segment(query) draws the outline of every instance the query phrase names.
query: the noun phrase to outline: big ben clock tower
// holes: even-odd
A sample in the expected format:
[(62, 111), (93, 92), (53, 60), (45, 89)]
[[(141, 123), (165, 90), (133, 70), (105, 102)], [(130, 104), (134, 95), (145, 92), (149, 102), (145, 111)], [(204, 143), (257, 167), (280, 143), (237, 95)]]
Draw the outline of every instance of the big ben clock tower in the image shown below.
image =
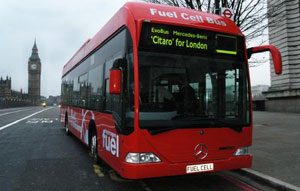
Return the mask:
[(33, 105), (39, 105), (40, 103), (40, 90), (41, 82), (40, 84), (41, 78), (41, 62), (38, 53), (37, 45), (36, 44), (36, 40), (32, 49), (32, 53), (30, 59), (29, 57), (28, 66), (28, 92), (29, 98), (31, 101)]

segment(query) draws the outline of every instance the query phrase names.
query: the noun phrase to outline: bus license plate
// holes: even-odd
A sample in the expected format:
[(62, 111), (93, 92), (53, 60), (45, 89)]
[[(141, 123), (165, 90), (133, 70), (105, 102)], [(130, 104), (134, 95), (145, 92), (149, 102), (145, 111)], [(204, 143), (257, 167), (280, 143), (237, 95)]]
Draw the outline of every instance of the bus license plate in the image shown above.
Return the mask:
[(206, 163), (208, 164), (194, 165), (190, 165), (186, 166), (186, 173), (193, 173), (200, 172), (213, 171), (214, 169), (214, 164), (212, 163)]

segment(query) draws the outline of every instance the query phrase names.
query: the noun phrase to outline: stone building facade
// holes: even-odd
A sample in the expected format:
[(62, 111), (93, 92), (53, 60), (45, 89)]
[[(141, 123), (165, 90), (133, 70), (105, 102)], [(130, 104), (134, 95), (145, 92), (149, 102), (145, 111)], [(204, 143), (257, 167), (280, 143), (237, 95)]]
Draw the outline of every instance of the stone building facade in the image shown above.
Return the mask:
[(275, 75), (273, 64), (271, 62), (271, 86), (267, 92), (263, 92), (267, 99), (266, 104), (266, 110), (270, 111), (293, 112), (300, 112), (300, 0), (268, 0), (269, 26), (269, 43), (278, 48), (282, 55), (283, 67), (283, 71), (281, 75)]
[(6, 79), (3, 79), (1, 76), (0, 81), (0, 98), (4, 98), (11, 97), (11, 78), (7, 76)]

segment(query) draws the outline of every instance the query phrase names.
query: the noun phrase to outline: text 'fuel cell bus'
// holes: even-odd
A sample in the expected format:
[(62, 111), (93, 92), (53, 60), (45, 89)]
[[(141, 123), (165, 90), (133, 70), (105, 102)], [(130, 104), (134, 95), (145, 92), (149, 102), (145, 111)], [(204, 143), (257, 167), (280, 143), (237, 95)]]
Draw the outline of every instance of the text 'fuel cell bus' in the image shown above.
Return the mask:
[(187, 174), (245, 168), (251, 167), (252, 156), (247, 152), (252, 143), (252, 114), (248, 59), (252, 53), (267, 51), (271, 52), (276, 73), (281, 74), (281, 57), (279, 51), (271, 45), (257, 47), (246, 49), (245, 42), (245, 37), (237, 26), (229, 19), (216, 15), (180, 8), (162, 5), (143, 3), (129, 2), (124, 5), (96, 35), (82, 46), (63, 68), (62, 85), (62, 103), (60, 116), (67, 133), (71, 133), (87, 145), (96, 160), (102, 160), (114, 169), (123, 177), (133, 179)]

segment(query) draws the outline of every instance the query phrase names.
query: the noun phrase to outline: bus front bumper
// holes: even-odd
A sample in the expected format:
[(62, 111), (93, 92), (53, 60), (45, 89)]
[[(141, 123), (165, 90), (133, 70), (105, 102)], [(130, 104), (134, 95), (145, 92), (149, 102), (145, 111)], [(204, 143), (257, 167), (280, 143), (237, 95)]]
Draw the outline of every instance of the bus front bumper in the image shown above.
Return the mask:
[(250, 168), (252, 165), (252, 155), (247, 155), (243, 156), (236, 156), (238, 157), (233, 156), (227, 159), (211, 161), (187, 163), (174, 163), (162, 162), (158, 163), (138, 164), (132, 164), (124, 162), (122, 163), (121, 172), (117, 172), (123, 177), (129, 179), (137, 179), (157, 177), (170, 176), (183, 175), (188, 174), (203, 173), (203, 172), (199, 172), (187, 173), (187, 166), (202, 165), (209, 164), (213, 164), (213, 170), (210, 169), (204, 172), (211, 172), (229, 170), (245, 168)]

